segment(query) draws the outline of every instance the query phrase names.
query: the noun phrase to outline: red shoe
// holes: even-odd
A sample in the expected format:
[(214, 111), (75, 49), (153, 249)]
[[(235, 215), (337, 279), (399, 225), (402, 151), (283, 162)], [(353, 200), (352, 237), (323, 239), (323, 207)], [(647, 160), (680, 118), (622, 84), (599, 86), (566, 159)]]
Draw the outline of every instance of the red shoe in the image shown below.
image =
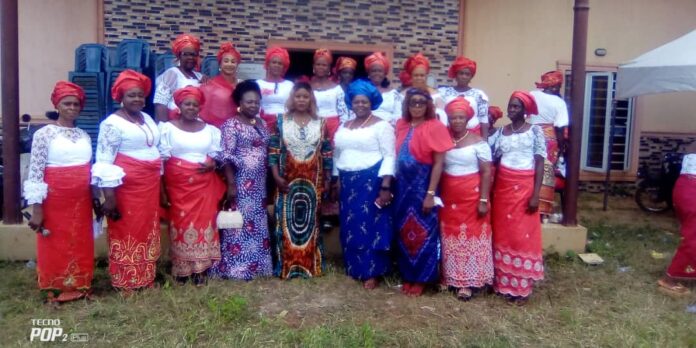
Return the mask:
[(411, 291), (411, 283), (404, 282), (401, 289), (402, 293), (406, 295), (410, 295)]
[(410, 295), (414, 297), (416, 297), (421, 296), (424, 290), (425, 285), (422, 283), (416, 283), (412, 285), (410, 289)]
[(363, 283), (363, 285), (364, 289), (371, 290), (375, 289), (378, 285), (378, 281), (377, 278), (371, 278), (367, 280)]

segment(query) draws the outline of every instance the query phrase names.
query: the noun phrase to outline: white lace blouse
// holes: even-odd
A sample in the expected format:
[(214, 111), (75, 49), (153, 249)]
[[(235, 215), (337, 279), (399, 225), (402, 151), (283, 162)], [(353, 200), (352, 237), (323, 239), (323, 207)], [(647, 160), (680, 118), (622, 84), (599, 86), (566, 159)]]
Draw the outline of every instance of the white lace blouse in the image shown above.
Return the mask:
[(29, 205), (42, 203), (47, 196), (48, 187), (44, 180), (44, 172), (46, 167), (63, 167), (79, 165), (83, 165), (91, 161), (92, 155), (91, 139), (86, 132), (78, 128), (69, 128), (51, 124), (43, 127), (36, 132), (33, 137), (28, 177), (23, 186), (23, 195), (27, 200)]
[(168, 69), (155, 79), (155, 91), (153, 99), (153, 103), (165, 105), (171, 110), (178, 109), (173, 98), (173, 93), (177, 90), (189, 86), (199, 86), (202, 75), (200, 72), (194, 71), (195, 78), (191, 78), (183, 74), (178, 67), (173, 67)]
[(513, 133), (510, 135), (504, 135), (501, 128), (500, 133), (496, 140), (495, 149), (495, 157), (500, 159), (500, 164), (510, 169), (523, 170), (529, 170), (534, 169), (535, 161), (533, 156), (539, 155), (546, 159), (546, 142), (542, 131), (538, 125), (532, 125), (528, 130), (520, 133)]
[[(440, 94), (444, 100), (446, 104), (453, 99), (459, 96), (466, 97), (470, 102), (474, 101), (471, 106), (474, 108), (475, 112), (474, 118), (476, 118), (474, 128), (477, 124), (488, 123), (488, 114), (489, 100), (486, 94), (482, 90), (475, 88), (471, 88), (464, 92), (458, 92), (452, 85), (438, 88)], [(472, 128), (470, 123), (468, 126)]]
[(318, 112), (318, 116), (324, 118), (328, 117), (339, 116), (342, 123), (349, 119), (349, 115), (345, 100), (345, 95), (343, 90), (339, 84), (331, 88), (323, 90), (312, 90), (316, 99)]
[(395, 132), (393, 126), (389, 123), (385, 121), (380, 121), (369, 126), (355, 129), (350, 129), (341, 125), (335, 135), (333, 155), (334, 161), (333, 175), (337, 177), (339, 170), (350, 171), (357, 171), (369, 168), (382, 160), (378, 173), (379, 176), (394, 175), (395, 165)]
[(466, 175), (479, 172), (479, 161), (491, 162), (492, 158), (490, 147), (486, 142), (480, 141), (478, 143), (459, 148), (454, 148), (446, 152), (444, 162), (444, 171), (448, 174), (458, 176)]
[(95, 163), (92, 167), (92, 184), (101, 187), (116, 187), (122, 184), (122, 178), (126, 175), (121, 167), (113, 164), (118, 153), (140, 160), (153, 160), (161, 158), (158, 149), (160, 134), (157, 126), (148, 114), (141, 112), (145, 124), (139, 125), (131, 122), (115, 114), (108, 116), (100, 125), (95, 159)]
[(216, 159), (220, 157), (221, 145), (221, 131), (217, 128), (211, 125), (206, 124), (204, 128), (196, 132), (190, 132), (182, 130), (169, 122), (162, 122), (159, 124), (160, 138), (158, 149), (163, 160), (175, 157), (194, 163), (201, 163), (205, 161), (207, 156)]
[(687, 154), (683, 157), (681, 170), (681, 174), (683, 174), (696, 175), (696, 154), (691, 153), (693, 154)]
[(388, 91), (381, 94), (383, 99), (383, 101), (379, 108), (372, 111), (373, 115), (378, 117), (394, 125), (396, 124), (397, 120), (402, 117), (402, 110), (403, 96), (395, 89), (393, 89)]
[(281, 114), (285, 113), (285, 105), (287, 100), (294, 85), (291, 81), (285, 80), (279, 83), (271, 82), (261, 79), (256, 80), (260, 88), (262, 96), (261, 103), (261, 110), (267, 114)]

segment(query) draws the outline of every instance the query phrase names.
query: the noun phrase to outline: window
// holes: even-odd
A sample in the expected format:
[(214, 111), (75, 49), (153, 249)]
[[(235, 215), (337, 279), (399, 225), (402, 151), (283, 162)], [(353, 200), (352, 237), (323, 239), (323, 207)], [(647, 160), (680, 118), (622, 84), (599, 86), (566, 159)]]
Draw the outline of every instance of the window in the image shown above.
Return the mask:
[[(610, 150), (612, 105), (614, 100), (616, 80), (616, 72), (587, 72), (586, 77), (581, 156), (581, 169), (586, 171), (605, 172), (609, 166), (612, 170), (627, 171), (630, 166), (630, 133), (633, 120), (633, 99), (617, 99), (614, 121), (613, 143)], [(569, 75), (567, 75), (566, 94), (566, 99), (569, 103), (570, 93)]]

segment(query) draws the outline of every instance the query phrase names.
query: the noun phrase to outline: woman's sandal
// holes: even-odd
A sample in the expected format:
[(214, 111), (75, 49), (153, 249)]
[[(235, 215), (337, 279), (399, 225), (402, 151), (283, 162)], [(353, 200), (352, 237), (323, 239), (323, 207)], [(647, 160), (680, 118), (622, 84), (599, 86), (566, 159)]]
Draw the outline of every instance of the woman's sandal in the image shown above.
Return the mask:
[(681, 284), (676, 282), (670, 282), (660, 278), (657, 282), (658, 286), (658, 289), (670, 295), (681, 296), (689, 295), (692, 292), (688, 288)]
[(468, 301), (472, 299), (473, 294), (470, 288), (459, 288), (461, 289), (457, 290), (456, 297), (459, 301), (467, 302)]

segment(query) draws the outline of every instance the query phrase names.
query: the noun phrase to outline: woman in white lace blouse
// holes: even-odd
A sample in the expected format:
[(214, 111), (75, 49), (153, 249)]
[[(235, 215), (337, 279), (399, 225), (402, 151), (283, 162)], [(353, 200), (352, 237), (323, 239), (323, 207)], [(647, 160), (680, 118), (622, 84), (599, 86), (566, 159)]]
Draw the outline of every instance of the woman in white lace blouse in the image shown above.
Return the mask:
[(203, 76), (201, 73), (195, 70), (198, 64), (201, 45), (200, 40), (192, 34), (179, 34), (172, 43), (172, 50), (178, 61), (178, 65), (168, 69), (156, 78), (155, 84), (156, 86), (153, 101), (155, 105), (155, 112), (156, 116), (159, 121), (166, 121), (173, 118), (179, 118), (178, 108), (173, 98), (173, 93), (179, 89), (188, 86), (198, 87), (201, 83)]
[(48, 301), (64, 302), (77, 299), (87, 295), (90, 291), (94, 265), (94, 251), (92, 231), (92, 197), (90, 185), (90, 165), (92, 154), (91, 142), (88, 134), (74, 125), (85, 102), (85, 94), (81, 87), (70, 82), (58, 81), (50, 97), (57, 112), (57, 118), (53, 124), (47, 125), (34, 133), (28, 179), (24, 183), (23, 194), (34, 211), (28, 225), (37, 232), (37, 268), (39, 288), (47, 292)]
[(113, 99), (121, 103), (122, 107), (103, 121), (100, 126), (96, 154), (96, 161), (92, 169), (92, 183), (102, 189), (105, 199), (103, 206), (104, 213), (108, 218), (109, 269), (112, 285), (127, 294), (134, 289), (152, 286), (155, 277), (156, 263), (160, 254), (160, 236), (159, 213), (161, 160), (158, 148), (160, 134), (157, 126), (149, 115), (142, 111), (151, 88), (151, 83), (149, 78), (132, 70), (125, 70), (117, 78), (111, 91)]
[(532, 293), (533, 283), (544, 279), (542, 252), (541, 228), (539, 212), (539, 195), (543, 173), (543, 166), (546, 155), (546, 143), (541, 128), (526, 122), (527, 116), (538, 113), (534, 97), (527, 92), (517, 91), (511, 95), (508, 106), (508, 116), (512, 123), (500, 129), (495, 146), (495, 160), (498, 164), (496, 175), (492, 206), (493, 248), (495, 277), (494, 282), (494, 289), (498, 294), (505, 295), (512, 304), (524, 304)]
[(350, 84), (347, 91), (346, 102), (357, 117), (341, 125), (336, 134), (335, 138), (333, 174), (338, 183), (333, 191), (336, 192), (340, 185), (340, 237), (346, 271), (353, 278), (363, 282), (364, 289), (374, 289), (378, 284), (378, 278), (384, 276), (390, 269), (392, 260), (390, 252), (393, 239), (391, 199), (391, 182), (394, 174), (395, 156), (395, 132), (390, 123), (374, 116), (372, 112), (382, 103), (382, 96), (374, 85), (364, 80), (357, 80)]

